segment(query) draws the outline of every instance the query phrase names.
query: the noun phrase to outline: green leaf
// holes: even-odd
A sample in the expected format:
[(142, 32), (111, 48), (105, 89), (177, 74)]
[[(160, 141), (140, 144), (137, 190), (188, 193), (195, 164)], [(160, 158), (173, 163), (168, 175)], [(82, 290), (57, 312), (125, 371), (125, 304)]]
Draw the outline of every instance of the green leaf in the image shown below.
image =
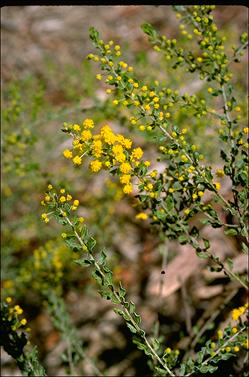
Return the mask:
[(130, 301), (128, 309), (131, 314), (133, 314), (135, 311), (135, 304), (131, 301)]
[(181, 377), (185, 376), (186, 366), (186, 364), (184, 363), (182, 363), (179, 371), (179, 376)]
[(92, 251), (96, 244), (96, 240), (92, 237), (90, 237), (86, 244), (89, 250)]
[(226, 261), (231, 271), (233, 268), (233, 260), (231, 258), (227, 258), (227, 260)]
[(182, 235), (179, 237), (178, 238), (179, 243), (184, 245), (185, 244), (189, 241), (188, 240), (187, 236), (183, 235)]
[(171, 211), (174, 207), (174, 201), (172, 196), (168, 195), (165, 201), (165, 205), (166, 205), (168, 211)]
[(249, 253), (249, 248), (243, 241), (242, 246), (242, 251), (246, 254), (248, 255)]
[(121, 309), (117, 308), (115, 308), (113, 309), (116, 314), (118, 314), (123, 317), (125, 321), (130, 321), (130, 317)]
[(88, 266), (94, 263), (92, 262), (94, 261), (89, 261), (91, 260), (81, 258), (81, 259), (74, 260), (73, 262), (81, 266)]
[(134, 312), (133, 317), (137, 325), (140, 325), (141, 321), (141, 316), (138, 314)]
[(103, 265), (107, 257), (107, 256), (103, 250), (102, 250), (100, 254), (99, 260), (99, 264), (102, 265)]
[(206, 239), (203, 239), (204, 245), (206, 250), (210, 248), (210, 241)]
[(119, 284), (119, 292), (118, 292), (120, 297), (123, 298), (125, 298), (126, 292), (125, 288), (123, 288), (121, 282)]
[(98, 42), (99, 38), (99, 33), (94, 27), (90, 27), (89, 30), (89, 36), (92, 41), (96, 43)]
[(205, 355), (206, 350), (203, 346), (201, 350), (201, 352), (200, 350), (197, 354), (197, 363), (200, 364), (201, 364)]
[(96, 280), (98, 284), (102, 285), (103, 284), (102, 275), (98, 272), (100, 271), (96, 270), (92, 272), (92, 277)]
[(132, 333), (137, 333), (137, 331), (135, 327), (129, 323), (126, 323), (127, 327), (129, 328)]
[(201, 250), (201, 251), (196, 250), (196, 253), (199, 258), (203, 259), (207, 259), (208, 258), (208, 254), (204, 251)]
[(73, 237), (68, 239), (68, 236), (67, 239), (65, 241), (66, 243), (70, 248), (71, 249), (74, 251), (78, 251), (82, 249), (82, 247), (77, 240), (76, 237)]
[(141, 28), (145, 34), (149, 35), (151, 38), (155, 38), (157, 37), (157, 33), (156, 31), (151, 24), (147, 23), (145, 23), (141, 25)]
[(232, 228), (232, 229), (225, 230), (224, 232), (226, 235), (233, 236), (237, 235), (238, 233), (237, 229)]

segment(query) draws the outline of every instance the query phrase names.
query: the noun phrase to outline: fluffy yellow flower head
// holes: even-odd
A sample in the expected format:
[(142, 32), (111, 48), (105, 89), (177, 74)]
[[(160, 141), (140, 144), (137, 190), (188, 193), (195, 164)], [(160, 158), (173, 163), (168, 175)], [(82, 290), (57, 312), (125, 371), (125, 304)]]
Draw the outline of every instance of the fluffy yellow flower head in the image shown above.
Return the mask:
[(100, 170), (102, 166), (102, 162), (98, 160), (93, 160), (92, 162), (91, 160), (90, 166), (90, 170), (95, 173), (96, 173)]
[(94, 121), (92, 119), (86, 118), (83, 122), (83, 127), (87, 129), (93, 128), (94, 126)]
[(120, 167), (120, 171), (125, 174), (128, 174), (131, 170), (132, 168), (130, 164), (126, 162), (125, 162), (121, 164)]

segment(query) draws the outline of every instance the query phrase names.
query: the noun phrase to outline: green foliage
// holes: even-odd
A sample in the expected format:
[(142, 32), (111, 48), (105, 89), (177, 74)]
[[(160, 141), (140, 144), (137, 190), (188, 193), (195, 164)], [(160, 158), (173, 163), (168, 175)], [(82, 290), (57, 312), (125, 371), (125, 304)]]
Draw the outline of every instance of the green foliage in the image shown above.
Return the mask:
[(3, 302), (1, 305), (1, 311), (0, 334), (0, 344), (8, 354), (12, 356), (16, 360), (17, 364), (21, 371), (23, 376), (47, 376), (43, 367), (40, 363), (38, 357), (38, 353), (36, 348), (34, 348), (30, 351), (23, 350), (27, 344), (28, 340), (27, 336), (27, 332), (22, 329), (26, 323), (19, 319), (17, 315), (21, 314), (22, 310), (19, 306), (15, 306), (14, 308), (10, 308), (9, 305)]

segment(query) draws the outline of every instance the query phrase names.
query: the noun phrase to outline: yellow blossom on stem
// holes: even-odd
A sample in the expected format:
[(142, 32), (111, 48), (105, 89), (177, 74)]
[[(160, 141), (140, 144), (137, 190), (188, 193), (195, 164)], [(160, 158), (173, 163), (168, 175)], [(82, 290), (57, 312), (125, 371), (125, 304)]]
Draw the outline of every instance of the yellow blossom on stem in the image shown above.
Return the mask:
[(64, 150), (63, 153), (64, 157), (68, 159), (72, 158), (72, 156), (73, 156), (71, 151), (68, 149)]
[(122, 184), (126, 184), (130, 183), (131, 177), (131, 175), (127, 174), (123, 175), (120, 176), (120, 181)]
[(94, 121), (92, 119), (88, 118), (84, 120), (83, 123), (83, 127), (87, 129), (93, 128), (94, 126)]
[(77, 156), (74, 157), (73, 160), (72, 160), (75, 165), (81, 165), (82, 161), (81, 157), (77, 155)]
[(90, 170), (95, 173), (96, 173), (100, 170), (102, 166), (102, 162), (98, 160), (93, 160), (92, 162), (91, 160), (90, 166)]
[(131, 160), (138, 159), (142, 158), (143, 154), (143, 150), (139, 147), (134, 149), (133, 150), (131, 156)]
[(123, 192), (126, 194), (130, 194), (132, 191), (132, 185), (130, 184), (126, 184), (123, 188)]
[(220, 190), (221, 186), (222, 185), (218, 182), (213, 182), (214, 185), (217, 190)]
[(127, 174), (131, 171), (132, 167), (131, 166), (128, 162), (125, 162), (121, 164), (120, 167), (120, 171), (125, 174)]

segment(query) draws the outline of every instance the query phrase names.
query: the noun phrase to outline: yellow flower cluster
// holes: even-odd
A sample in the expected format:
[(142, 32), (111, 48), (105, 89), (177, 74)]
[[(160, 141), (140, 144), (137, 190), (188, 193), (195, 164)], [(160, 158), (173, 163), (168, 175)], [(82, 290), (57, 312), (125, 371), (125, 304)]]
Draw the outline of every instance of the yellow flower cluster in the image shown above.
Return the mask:
[(244, 314), (246, 310), (248, 307), (248, 303), (245, 304), (245, 305), (238, 308), (233, 309), (231, 313), (232, 319), (236, 321), (240, 318), (242, 314)]
[[(143, 150), (139, 147), (132, 149), (132, 141), (121, 134), (114, 133), (109, 125), (102, 126), (99, 133), (93, 135), (89, 128), (94, 128), (94, 121), (91, 119), (85, 119), (82, 124), (82, 127), (73, 125), (69, 125), (67, 129), (73, 135), (72, 150), (68, 149), (64, 150), (63, 154), (66, 159), (71, 159), (75, 165), (81, 165), (83, 155), (87, 155), (95, 158), (89, 164), (90, 169), (93, 173), (97, 173), (102, 169), (116, 168), (120, 181), (123, 186), (123, 191), (125, 194), (129, 194), (133, 191), (131, 180), (135, 168), (142, 164), (141, 159), (143, 155)], [(145, 167), (151, 166), (149, 161), (144, 162)]]

